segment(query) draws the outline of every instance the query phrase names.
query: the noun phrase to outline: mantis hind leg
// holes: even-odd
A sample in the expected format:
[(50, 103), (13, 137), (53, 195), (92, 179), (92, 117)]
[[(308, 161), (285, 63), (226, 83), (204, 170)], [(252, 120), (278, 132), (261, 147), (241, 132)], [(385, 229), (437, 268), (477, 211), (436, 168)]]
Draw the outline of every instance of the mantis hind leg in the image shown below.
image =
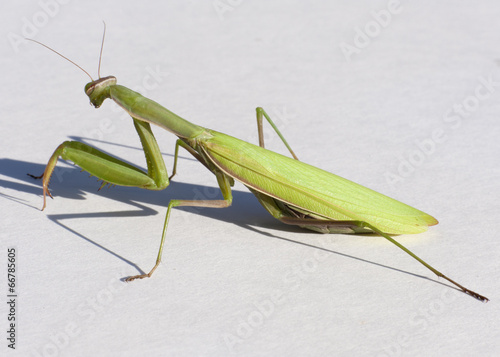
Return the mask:
[(275, 218), (286, 224), (291, 225), (299, 226), (299, 227), (321, 233), (359, 234), (370, 233), (374, 233), (374, 231), (361, 225), (359, 221), (347, 220), (349, 221), (329, 220), (325, 219), (291, 206), (272, 197), (248, 187), (250, 191), (254, 194), (263, 207)]
[[(487, 302), (489, 299), (459, 284), (442, 273), (427, 263), (415, 254), (394, 239), (388, 234), (379, 230), (378, 228), (366, 222), (360, 221), (338, 221), (322, 220), (307, 218), (283, 217), (279, 218), (279, 220), (284, 223), (294, 225), (324, 233), (332, 233), (337, 232), (338, 229), (350, 229), (353, 231), (345, 233), (376, 233), (389, 241), (408, 254), (431, 271), (437, 276), (445, 279), (459, 288), (467, 294), (483, 302)], [(361, 229), (366, 231), (358, 231)]]
[(50, 179), (59, 158), (72, 161), (78, 166), (92, 175), (103, 181), (102, 187), (107, 184), (136, 187), (154, 190), (160, 190), (166, 188), (169, 184), (167, 171), (158, 146), (152, 132), (149, 124), (134, 119), (134, 124), (139, 135), (146, 157), (148, 169), (147, 173), (119, 159), (113, 157), (84, 143), (73, 141), (67, 141), (62, 143), (53, 153), (42, 175), (38, 176), (29, 175), (35, 178), (43, 178), (43, 192), (44, 200), (42, 210), (46, 207), (46, 199), (47, 195), (52, 197), (48, 189)]
[(265, 148), (264, 140), (263, 127), (263, 118), (265, 117), (266, 119), (278, 135), (287, 148), (294, 159), (299, 160), (289, 145), (286, 140), (277, 127), (268, 114), (260, 107), (256, 107), (257, 117), (257, 121), (259, 140), (259, 147)]
[(355, 234), (371, 234), (375, 233), (373, 230), (365, 228), (361, 226), (359, 221), (346, 221), (328, 220), (308, 218), (282, 217), (278, 219), (283, 223), (290, 225), (294, 225), (317, 232), (322, 233)]

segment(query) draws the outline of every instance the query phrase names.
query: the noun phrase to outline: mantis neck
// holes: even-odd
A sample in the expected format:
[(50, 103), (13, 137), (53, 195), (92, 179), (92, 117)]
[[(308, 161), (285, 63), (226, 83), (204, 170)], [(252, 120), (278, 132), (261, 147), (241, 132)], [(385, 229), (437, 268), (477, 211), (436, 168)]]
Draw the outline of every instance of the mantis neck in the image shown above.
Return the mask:
[(153, 124), (157, 125), (171, 132), (179, 137), (189, 139), (194, 139), (203, 133), (206, 129), (200, 126), (194, 124), (184, 119), (155, 102), (145, 97), (138, 93), (120, 85), (114, 85), (110, 87), (110, 98), (114, 101), (130, 114), (133, 118)]

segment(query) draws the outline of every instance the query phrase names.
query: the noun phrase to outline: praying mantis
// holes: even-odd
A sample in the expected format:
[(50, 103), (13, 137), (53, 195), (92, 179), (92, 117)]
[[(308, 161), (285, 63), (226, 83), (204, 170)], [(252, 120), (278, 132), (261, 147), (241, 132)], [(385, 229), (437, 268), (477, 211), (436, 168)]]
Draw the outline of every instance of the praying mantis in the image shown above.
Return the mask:
[[(172, 209), (185, 206), (219, 208), (229, 207), (232, 203), (232, 187), (236, 180), (245, 185), (269, 213), (275, 218), (284, 223), (323, 233), (375, 233), (386, 239), (404, 251), (438, 276), (453, 284), (465, 293), (485, 303), (488, 298), (468, 289), (449, 278), (428, 264), (394, 239), (393, 235), (422, 233), (439, 221), (426, 213), (358, 184), (300, 161), (268, 114), (260, 107), (256, 109), (259, 142), (258, 146), (211, 129), (193, 124), (138, 93), (118, 84), (115, 76), (100, 77), (100, 69), (105, 30), (99, 58), (98, 77), (96, 81), (80, 66), (44, 44), (33, 40), (64, 58), (85, 72), (92, 79), (85, 87), (85, 92), (94, 108), (99, 108), (106, 99), (112, 100), (131, 116), (146, 157), (147, 172), (83, 143), (75, 141), (66, 141), (59, 145), (50, 158), (42, 175), (33, 177), (43, 179), (43, 210), (46, 206), (46, 196), (52, 197), (49, 187), (49, 181), (59, 158), (70, 161), (107, 184), (135, 187), (151, 190), (164, 190), (176, 174), (179, 148), (183, 148), (215, 175), (223, 199), (214, 200), (198, 200), (172, 199), (168, 204), (159, 249), (154, 266), (148, 273), (127, 277), (126, 282), (150, 277), (160, 264)], [(151, 123), (177, 136), (172, 175), (169, 176), (158, 145), (151, 128)], [(264, 144), (263, 125), (264, 117), (287, 148), (292, 157), (285, 156), (266, 149)]]

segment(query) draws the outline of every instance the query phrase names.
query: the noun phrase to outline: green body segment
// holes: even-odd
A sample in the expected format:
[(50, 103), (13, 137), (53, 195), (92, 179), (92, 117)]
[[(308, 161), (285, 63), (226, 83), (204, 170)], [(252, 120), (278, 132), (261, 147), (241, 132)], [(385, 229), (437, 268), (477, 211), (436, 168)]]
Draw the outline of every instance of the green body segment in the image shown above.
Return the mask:
[(110, 87), (110, 97), (134, 118), (146, 122), (151, 123), (171, 132), (181, 138), (195, 138), (200, 136), (206, 130), (202, 127), (191, 123), (165, 108), (156, 102), (143, 96), (138, 93), (120, 85), (114, 85)]
[(435, 218), (419, 210), (358, 184), (323, 170), (216, 131), (210, 131), (212, 137), (200, 143), (207, 155), (220, 170), (254, 190), (295, 207), (326, 219), (343, 221), (350, 220), (366, 222), (389, 234), (408, 234), (424, 232), (430, 226), (438, 223)]

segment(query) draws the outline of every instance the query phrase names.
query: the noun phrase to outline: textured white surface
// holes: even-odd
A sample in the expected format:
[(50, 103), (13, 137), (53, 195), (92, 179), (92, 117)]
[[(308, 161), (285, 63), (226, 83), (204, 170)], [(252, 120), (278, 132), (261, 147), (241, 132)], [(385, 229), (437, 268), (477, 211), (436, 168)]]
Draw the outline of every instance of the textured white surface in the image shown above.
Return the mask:
[[(0, 22), (3, 44), (0, 49), (1, 92), (0, 167), (0, 291), (6, 292), (6, 247), (18, 247), (18, 356), (165, 356), (302, 356), (307, 355), (368, 356), (462, 356), (499, 354), (499, 249), (498, 236), (500, 76), (500, 7), (497, 2), (435, 2), (339, 1), (308, 3), (301, 1), (227, 1), (111, 2), (93, 1), (60, 3), (45, 0), (3, 3)], [(130, 120), (110, 103), (95, 111), (82, 91), (88, 79), (79, 70), (32, 42), (12, 45), (15, 36), (29, 36), (55, 48), (95, 75), (103, 20), (108, 29), (101, 74), (117, 76), (119, 83), (136, 89), (192, 122), (256, 143), (255, 106), (264, 106), (273, 116), (300, 159), (384, 193), (434, 215), (441, 223), (424, 234), (398, 237), (403, 244), (450, 277), (492, 299), (485, 305), (455, 290), (382, 238), (316, 234), (292, 229), (272, 219), (244, 187), (236, 185), (233, 208), (173, 212), (163, 263), (152, 279), (126, 284), (119, 279), (150, 268), (155, 258), (166, 206), (170, 198), (214, 197), (215, 178), (184, 152), (175, 181), (164, 193), (117, 187), (97, 192), (98, 183), (62, 161), (50, 187), (55, 197), (41, 213), (41, 185), (26, 176), (27, 172), (39, 174), (56, 146), (64, 140), (85, 138), (91, 144), (144, 168), (144, 158)], [(171, 134), (155, 130), (170, 170), (175, 139)], [(7, 330), (5, 295), (0, 298), (0, 331)], [(278, 139), (269, 134), (269, 147), (284, 152)], [(346, 57), (341, 48), (357, 45), (356, 53)], [(0, 354), (8, 351), (3, 332)]]

